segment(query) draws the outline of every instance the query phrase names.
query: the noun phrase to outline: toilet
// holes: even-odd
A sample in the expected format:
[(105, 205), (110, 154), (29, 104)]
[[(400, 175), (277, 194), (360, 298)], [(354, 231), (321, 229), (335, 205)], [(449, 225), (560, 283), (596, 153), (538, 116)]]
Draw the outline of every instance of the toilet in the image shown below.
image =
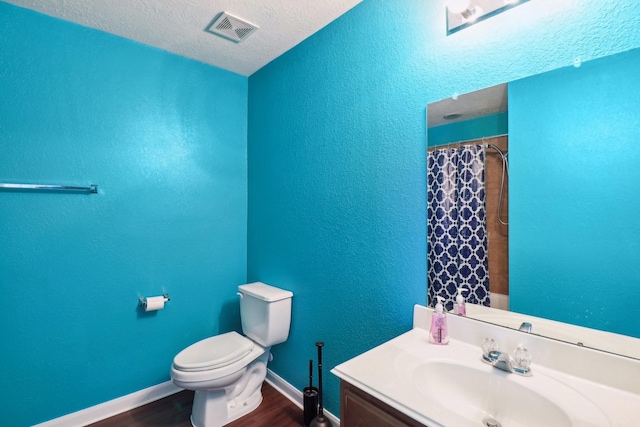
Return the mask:
[(239, 286), (240, 312), (244, 336), (236, 332), (230, 332), (204, 339), (189, 346), (175, 356), (171, 370), (172, 381), (179, 387), (195, 391), (191, 420), (193, 427), (221, 427), (249, 413), (259, 406), (262, 400), (261, 386), (266, 376), (267, 363), (270, 358), (270, 347), (287, 340), (290, 328), (292, 292), (259, 282)]

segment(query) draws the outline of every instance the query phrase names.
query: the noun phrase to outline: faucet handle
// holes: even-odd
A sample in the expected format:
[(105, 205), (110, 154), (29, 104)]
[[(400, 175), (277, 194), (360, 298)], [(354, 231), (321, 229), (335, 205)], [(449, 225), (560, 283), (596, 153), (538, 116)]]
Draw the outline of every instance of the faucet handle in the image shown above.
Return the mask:
[(521, 345), (514, 350), (513, 357), (516, 366), (524, 370), (529, 370), (531, 362), (531, 355), (527, 349)]
[(481, 344), (481, 348), (485, 357), (489, 355), (489, 353), (494, 351), (498, 351), (499, 347), (496, 341), (492, 338), (485, 338)]

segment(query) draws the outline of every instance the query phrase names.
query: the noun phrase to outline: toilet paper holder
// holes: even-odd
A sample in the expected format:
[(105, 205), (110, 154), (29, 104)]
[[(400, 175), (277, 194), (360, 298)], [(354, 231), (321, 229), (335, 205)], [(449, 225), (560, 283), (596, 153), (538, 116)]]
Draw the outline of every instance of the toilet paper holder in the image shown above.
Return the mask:
[[(146, 307), (146, 299), (150, 297), (139, 297), (138, 302), (138, 306)], [(164, 301), (165, 303), (170, 301), (170, 297), (169, 297), (168, 293), (163, 293), (162, 296), (164, 299)]]

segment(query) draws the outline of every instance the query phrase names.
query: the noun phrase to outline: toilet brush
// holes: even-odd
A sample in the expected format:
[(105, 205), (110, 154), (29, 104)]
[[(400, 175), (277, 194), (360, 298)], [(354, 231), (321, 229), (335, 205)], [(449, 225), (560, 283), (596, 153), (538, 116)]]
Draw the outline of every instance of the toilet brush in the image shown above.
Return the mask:
[(309, 427), (311, 421), (317, 416), (318, 410), (318, 389), (313, 386), (313, 361), (309, 359), (309, 387), (305, 387), (303, 390), (303, 423), (304, 427)]
[(322, 348), (325, 342), (316, 342), (316, 346), (318, 347), (318, 392), (319, 401), (318, 414), (311, 422), (310, 427), (332, 427), (331, 421), (324, 415), (323, 408), (323, 402), (322, 379)]

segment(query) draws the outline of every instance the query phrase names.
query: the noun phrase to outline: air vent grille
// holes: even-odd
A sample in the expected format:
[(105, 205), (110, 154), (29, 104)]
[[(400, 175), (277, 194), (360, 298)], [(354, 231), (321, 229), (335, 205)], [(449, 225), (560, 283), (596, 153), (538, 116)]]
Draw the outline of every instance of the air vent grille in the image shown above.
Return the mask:
[(243, 41), (259, 28), (255, 25), (229, 14), (226, 12), (222, 12), (204, 31), (221, 36), (238, 43)]

